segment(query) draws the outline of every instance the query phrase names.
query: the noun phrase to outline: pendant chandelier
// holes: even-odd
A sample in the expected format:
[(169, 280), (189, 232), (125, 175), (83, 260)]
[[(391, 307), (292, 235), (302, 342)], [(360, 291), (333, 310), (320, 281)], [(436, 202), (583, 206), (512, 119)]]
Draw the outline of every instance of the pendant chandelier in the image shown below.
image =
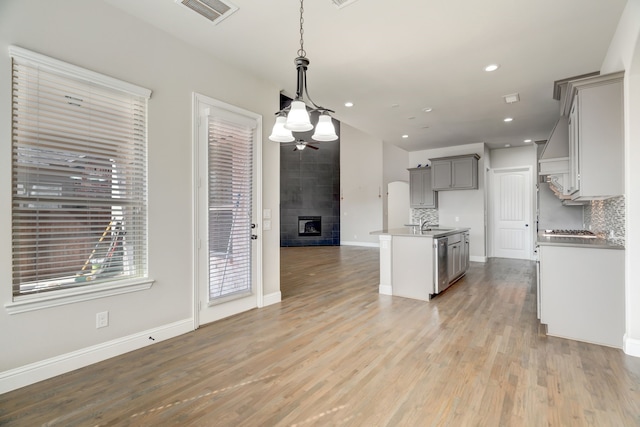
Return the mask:
[(297, 71), (297, 83), (296, 96), (289, 106), (281, 110), (276, 113), (276, 121), (269, 139), (276, 142), (293, 142), (295, 139), (292, 132), (305, 132), (313, 129), (307, 107), (303, 99), (304, 93), (313, 106), (309, 110), (319, 113), (318, 120), (314, 133), (311, 138), (317, 141), (333, 141), (338, 139), (331, 117), (328, 113), (334, 113), (334, 111), (317, 105), (312, 101), (308, 93), (306, 81), (306, 71), (309, 64), (304, 47), (303, 33), (304, 35), (303, 24), (304, 0), (300, 0), (300, 48), (295, 63)]

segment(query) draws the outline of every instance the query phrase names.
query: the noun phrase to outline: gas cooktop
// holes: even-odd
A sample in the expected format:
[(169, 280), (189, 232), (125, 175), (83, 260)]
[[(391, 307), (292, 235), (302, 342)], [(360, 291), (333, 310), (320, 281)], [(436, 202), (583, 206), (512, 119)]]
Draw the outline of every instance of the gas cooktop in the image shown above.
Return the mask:
[(593, 232), (586, 230), (563, 230), (543, 230), (542, 234), (543, 236), (558, 237), (567, 237), (588, 238), (598, 238)]

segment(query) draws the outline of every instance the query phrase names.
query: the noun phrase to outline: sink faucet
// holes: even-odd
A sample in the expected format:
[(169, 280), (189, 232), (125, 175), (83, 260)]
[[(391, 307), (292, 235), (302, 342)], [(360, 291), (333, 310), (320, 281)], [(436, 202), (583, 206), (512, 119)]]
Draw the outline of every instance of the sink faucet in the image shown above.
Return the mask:
[(428, 224), (428, 220), (424, 219), (426, 220), (422, 220), (420, 224), (420, 231), (424, 231), (425, 227), (426, 227), (430, 224)]

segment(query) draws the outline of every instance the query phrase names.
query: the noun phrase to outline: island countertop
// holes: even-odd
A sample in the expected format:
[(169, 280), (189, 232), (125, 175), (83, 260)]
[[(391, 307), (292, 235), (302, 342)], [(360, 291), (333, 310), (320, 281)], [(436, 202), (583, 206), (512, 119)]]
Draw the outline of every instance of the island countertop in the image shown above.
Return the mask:
[(370, 235), (388, 235), (395, 236), (418, 237), (428, 237), (432, 238), (437, 237), (442, 237), (468, 231), (469, 227), (449, 227), (443, 226), (431, 227), (427, 227), (424, 231), (420, 231), (418, 226), (408, 226), (399, 228), (385, 229), (371, 232)]

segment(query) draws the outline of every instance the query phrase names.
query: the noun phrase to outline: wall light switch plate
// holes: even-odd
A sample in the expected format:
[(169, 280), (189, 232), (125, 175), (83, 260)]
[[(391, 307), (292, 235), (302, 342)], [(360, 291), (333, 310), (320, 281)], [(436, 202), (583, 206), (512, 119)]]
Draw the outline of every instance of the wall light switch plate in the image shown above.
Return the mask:
[(263, 219), (270, 219), (271, 217), (271, 209), (263, 209)]
[(271, 230), (271, 221), (269, 220), (263, 220), (263, 230)]

